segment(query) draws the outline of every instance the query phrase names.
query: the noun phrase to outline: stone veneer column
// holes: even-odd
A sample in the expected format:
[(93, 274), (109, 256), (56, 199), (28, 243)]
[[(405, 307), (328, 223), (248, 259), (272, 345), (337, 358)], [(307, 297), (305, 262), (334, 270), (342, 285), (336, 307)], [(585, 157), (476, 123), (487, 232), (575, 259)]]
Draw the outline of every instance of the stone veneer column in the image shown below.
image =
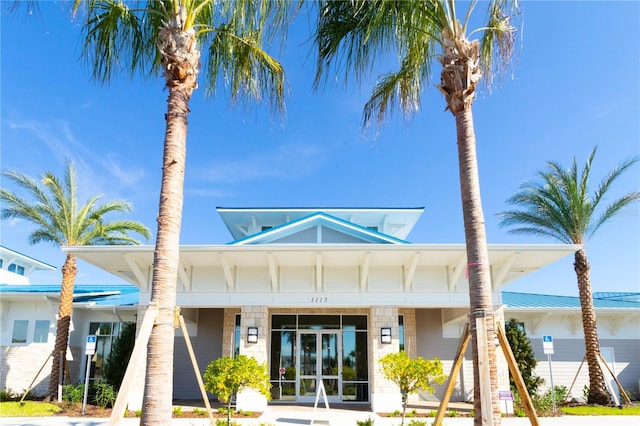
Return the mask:
[[(403, 316), (404, 320), (404, 349), (410, 358), (414, 359), (418, 357), (417, 352), (417, 337), (415, 308), (398, 308), (398, 314)], [(420, 402), (420, 396), (418, 392), (414, 394), (408, 395), (408, 399), (409, 403)]]
[(236, 315), (241, 313), (241, 310), (237, 308), (225, 308), (224, 311), (223, 328), (222, 347), (221, 356), (226, 357), (233, 356), (234, 342), (235, 326)]
[[(269, 326), (269, 312), (267, 306), (243, 306), (241, 310), (241, 328), (240, 353), (249, 357), (255, 358), (260, 364), (268, 364), (268, 347), (270, 327)], [(264, 411), (267, 407), (267, 399), (257, 391), (251, 390), (246, 390), (239, 393), (236, 401), (237, 409), (245, 411)], [(247, 343), (247, 327), (258, 327), (258, 343)]]
[[(390, 381), (385, 379), (379, 362), (386, 354), (399, 352), (398, 327), (398, 308), (386, 306), (373, 306), (370, 311), (370, 347), (369, 351), (370, 355), (370, 362), (369, 366), (371, 381), (371, 403), (372, 411), (377, 412), (392, 412), (396, 410), (401, 410), (402, 404), (401, 395), (397, 385)], [(390, 327), (392, 335), (392, 344), (382, 344), (380, 340), (381, 327)]]

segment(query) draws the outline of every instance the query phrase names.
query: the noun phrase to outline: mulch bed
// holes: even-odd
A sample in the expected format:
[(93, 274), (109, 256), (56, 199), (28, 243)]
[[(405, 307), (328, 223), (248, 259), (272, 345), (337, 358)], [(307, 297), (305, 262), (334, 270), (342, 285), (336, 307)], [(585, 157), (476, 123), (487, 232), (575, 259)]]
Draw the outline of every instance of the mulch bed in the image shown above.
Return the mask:
[[(77, 417), (86, 417), (107, 418), (111, 417), (112, 412), (112, 408), (102, 408), (96, 405), (87, 404), (85, 412), (83, 414), (82, 403), (72, 404), (61, 403), (57, 405), (63, 410), (55, 414), (58, 416)], [(205, 408), (199, 408), (197, 412), (190, 410), (181, 409), (179, 413), (174, 411), (173, 418), (209, 418)], [(233, 414), (231, 418), (258, 418), (263, 413), (259, 412), (250, 412), (252, 413)], [(227, 414), (219, 413), (216, 408), (212, 408), (214, 418), (226, 418)], [(135, 412), (126, 412), (124, 418), (134, 418), (138, 417)]]

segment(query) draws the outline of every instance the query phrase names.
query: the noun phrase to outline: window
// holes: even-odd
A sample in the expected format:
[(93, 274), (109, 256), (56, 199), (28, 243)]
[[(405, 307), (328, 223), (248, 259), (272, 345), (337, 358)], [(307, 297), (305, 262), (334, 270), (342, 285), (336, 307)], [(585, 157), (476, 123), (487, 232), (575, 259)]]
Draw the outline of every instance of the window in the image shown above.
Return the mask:
[(3, 259), (0, 259), (0, 268), (2, 268), (3, 264)]
[(240, 354), (240, 350), (241, 328), (241, 315), (237, 314), (236, 314), (235, 318), (234, 339), (234, 348), (233, 357), (234, 357)]
[(121, 323), (117, 322), (91, 322), (89, 330), (89, 335), (96, 335), (96, 350), (95, 354), (92, 358), (91, 375), (92, 379), (98, 380), (103, 378), (103, 368), (111, 352), (111, 348), (114, 341), (120, 334)]
[(47, 343), (48, 341), (50, 322), (49, 320), (35, 320), (35, 326), (33, 340), (34, 343)]
[(12, 338), (12, 343), (26, 343), (28, 329), (29, 321), (27, 320), (15, 320), (14, 323)]
[(8, 268), (9, 272), (11, 272), (15, 273), (19, 275), (24, 275), (24, 267), (16, 264), (15, 263), (11, 263)]
[(405, 336), (404, 319), (403, 315), (399, 315), (398, 320), (398, 331), (399, 347), (400, 351), (404, 351), (405, 349)]

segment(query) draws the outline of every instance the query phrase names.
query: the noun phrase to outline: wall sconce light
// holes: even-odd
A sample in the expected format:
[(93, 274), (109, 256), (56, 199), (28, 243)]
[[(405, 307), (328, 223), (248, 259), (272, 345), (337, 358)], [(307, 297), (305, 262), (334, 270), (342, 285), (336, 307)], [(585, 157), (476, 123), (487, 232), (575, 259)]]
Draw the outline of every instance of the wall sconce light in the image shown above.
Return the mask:
[(389, 327), (382, 327), (381, 330), (381, 343), (384, 344), (390, 344), (392, 341), (391, 328)]
[(248, 327), (247, 330), (247, 343), (257, 343), (258, 341), (258, 328), (256, 327)]

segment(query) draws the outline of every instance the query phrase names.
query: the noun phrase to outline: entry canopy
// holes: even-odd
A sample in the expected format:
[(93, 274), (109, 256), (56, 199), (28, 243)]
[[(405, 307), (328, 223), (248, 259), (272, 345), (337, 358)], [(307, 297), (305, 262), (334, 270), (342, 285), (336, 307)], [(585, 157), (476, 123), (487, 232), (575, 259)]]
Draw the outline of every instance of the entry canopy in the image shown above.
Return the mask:
[[(280, 267), (327, 267), (358, 266), (362, 268), (385, 267), (399, 267), (410, 273), (421, 267), (436, 267), (446, 268), (449, 279), (464, 279), (467, 265), (465, 244), (305, 244), (262, 244), (258, 245), (197, 245), (180, 247), (179, 279), (188, 288), (189, 271), (193, 268), (206, 268), (219, 267), (227, 270), (234, 267), (267, 268), (271, 270)], [(578, 245), (545, 244), (539, 245), (492, 245), (488, 246), (493, 288), (495, 290), (545, 266), (572, 254), (582, 247)], [(151, 280), (154, 246), (78, 246), (74, 247), (64, 247), (63, 251), (115, 275), (145, 290)]]

